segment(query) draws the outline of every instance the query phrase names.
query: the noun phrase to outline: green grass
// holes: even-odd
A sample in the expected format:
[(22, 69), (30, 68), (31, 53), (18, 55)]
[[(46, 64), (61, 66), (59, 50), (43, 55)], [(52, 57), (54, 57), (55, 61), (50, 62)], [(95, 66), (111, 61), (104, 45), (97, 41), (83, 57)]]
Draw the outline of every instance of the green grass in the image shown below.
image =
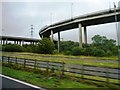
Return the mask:
[(118, 60), (118, 56), (112, 56), (106, 57), (102, 57), (88, 56), (73, 56), (69, 55), (57, 54), (49, 55), (51, 54), (39, 54), (35, 53), (23, 52), (2, 52), (3, 56), (4, 55), (10, 56), (9, 55), (22, 57), (25, 56), (29, 56), (27, 57), (33, 56), (31, 57), (36, 56), (38, 59), (38, 57), (43, 56), (51, 56), (55, 58), (55, 57), (58, 58), (56, 57), (67, 58), (72, 58), (75, 59), (73, 58), (83, 59), (96, 60), (96, 59), (99, 60)]
[[(105, 57), (99, 57), (85, 56), (72, 56), (58, 55), (53, 55), (39, 54), (34, 53), (20, 52), (2, 52), (2, 55), (5, 56), (16, 57), (21, 58), (32, 59), (41, 60), (48, 61), (63, 62), (67, 64), (81, 64), (95, 66), (110, 67), (114, 68), (118, 68), (118, 62), (113, 63), (111, 62), (95, 62), (95, 60), (108, 60), (117, 61), (118, 59), (118, 57), (117, 56)], [(69, 59), (71, 58), (75, 60), (73, 60)]]
[(59, 77), (53, 76), (47, 77), (44, 75), (38, 74), (32, 73), (34, 72), (29, 72), (25, 71), (17, 70), (6, 67), (3, 66), (2, 69), (3, 72), (1, 72), (5, 75), (19, 79), (30, 83), (41, 87), (48, 88), (94, 88), (98, 89), (97, 88), (96, 86), (83, 83), (80, 83), (76, 81), (67, 79), (65, 78), (60, 79)]

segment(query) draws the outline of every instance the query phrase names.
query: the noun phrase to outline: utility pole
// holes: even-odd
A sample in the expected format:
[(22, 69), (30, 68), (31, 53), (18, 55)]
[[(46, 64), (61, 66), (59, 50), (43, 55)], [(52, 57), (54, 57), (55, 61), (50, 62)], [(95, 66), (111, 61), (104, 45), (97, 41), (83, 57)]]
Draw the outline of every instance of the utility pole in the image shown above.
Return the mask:
[(33, 38), (33, 33), (34, 33), (33, 29), (33, 25), (32, 24), (30, 30), (31, 28), (31, 38)]

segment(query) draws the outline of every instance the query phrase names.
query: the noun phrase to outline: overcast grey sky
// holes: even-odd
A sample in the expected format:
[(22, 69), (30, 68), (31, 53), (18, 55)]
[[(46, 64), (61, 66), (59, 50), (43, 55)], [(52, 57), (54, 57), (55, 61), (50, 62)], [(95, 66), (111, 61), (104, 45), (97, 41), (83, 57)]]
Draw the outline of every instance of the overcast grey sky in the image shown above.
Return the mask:
[[(20, 2), (7, 2), (9, 0), (5, 0), (6, 2), (2, 2), (2, 34), (4, 35), (11, 36), (30, 37), (30, 25), (33, 24), (34, 28), (34, 33), (33, 37), (35, 38), (39, 38), (39, 34), (38, 33), (40, 29), (41, 28), (46, 25), (50, 25), (51, 23), (51, 17), (52, 19), (52, 23), (58, 22), (62, 20), (71, 18), (71, 2), (73, 3), (72, 7), (73, 17), (101, 10), (108, 9), (109, 9), (109, 7), (113, 8), (113, 1), (117, 2), (120, 0), (80, 0), (74, 1), (76, 0), (72, 0), (66, 1), (68, 0), (56, 1), (58, 0), (54, 1), (47, 0), (44, 2), (42, 2), (38, 0), (36, 1), (38, 2), (29, 2), (32, 0), (25, 0), (28, 2), (22, 2), (23, 0)], [(117, 35), (116, 34), (115, 23), (111, 23), (107, 24), (97, 25), (87, 27), (88, 42), (90, 43), (91, 41), (91, 37), (92, 37), (97, 34), (103, 35), (116, 40)], [(63, 38), (63, 40), (67, 40), (78, 41), (79, 37), (78, 36), (78, 28), (76, 29), (70, 30), (61, 32), (61, 38)], [(57, 39), (57, 34), (56, 35), (55, 33), (54, 38)], [(117, 3), (116, 4), (117, 6)]]

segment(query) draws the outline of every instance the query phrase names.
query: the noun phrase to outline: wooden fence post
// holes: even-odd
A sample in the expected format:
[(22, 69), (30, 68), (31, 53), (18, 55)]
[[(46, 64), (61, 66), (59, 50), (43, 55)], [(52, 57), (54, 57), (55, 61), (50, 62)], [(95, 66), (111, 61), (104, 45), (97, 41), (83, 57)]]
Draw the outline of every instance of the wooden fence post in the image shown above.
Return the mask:
[(4, 63), (4, 59), (3, 61), (4, 57), (3, 55), (2, 58), (2, 63)]
[(10, 60), (9, 62), (10, 57), (8, 57), (8, 64), (10, 64)]
[(84, 65), (82, 65), (81, 71), (82, 69), (81, 74), (82, 74), (81, 77), (83, 80), (84, 76)]
[(64, 74), (64, 69), (65, 63), (63, 61), (62, 66), (62, 77)]
[(17, 56), (15, 59), (15, 64), (17, 64)]
[(46, 71), (48, 74), (49, 66), (49, 61), (47, 61), (46, 66), (47, 64)]
[(34, 66), (34, 70), (36, 70), (36, 61), (35, 59)]
[(24, 59), (24, 69), (26, 66), (26, 59)]
[(110, 68), (106, 67), (106, 82), (109, 87), (109, 69)]

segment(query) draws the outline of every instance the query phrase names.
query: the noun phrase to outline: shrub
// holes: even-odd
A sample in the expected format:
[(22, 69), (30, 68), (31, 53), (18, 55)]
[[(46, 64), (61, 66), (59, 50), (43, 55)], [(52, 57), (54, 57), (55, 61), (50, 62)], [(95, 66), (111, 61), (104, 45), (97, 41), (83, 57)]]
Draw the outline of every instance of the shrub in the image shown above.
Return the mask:
[(94, 56), (102, 57), (105, 56), (105, 51), (101, 49), (94, 49), (93, 53), (94, 51)]
[(66, 51), (65, 50), (64, 55), (70, 55), (71, 53), (71, 51)]
[(84, 53), (84, 49), (79, 47), (74, 47), (71, 52), (71, 54), (76, 56), (79, 55), (83, 55)]
[(3, 45), (2, 48), (3, 51), (14, 52), (22, 52), (23, 51), (23, 47), (19, 45), (15, 44), (6, 44), (8, 45)]
[(37, 52), (43, 54), (52, 54), (54, 50), (54, 43), (52, 42), (51, 41), (49, 38), (42, 38), (44, 39), (40, 40), (39, 44), (38, 42)]

